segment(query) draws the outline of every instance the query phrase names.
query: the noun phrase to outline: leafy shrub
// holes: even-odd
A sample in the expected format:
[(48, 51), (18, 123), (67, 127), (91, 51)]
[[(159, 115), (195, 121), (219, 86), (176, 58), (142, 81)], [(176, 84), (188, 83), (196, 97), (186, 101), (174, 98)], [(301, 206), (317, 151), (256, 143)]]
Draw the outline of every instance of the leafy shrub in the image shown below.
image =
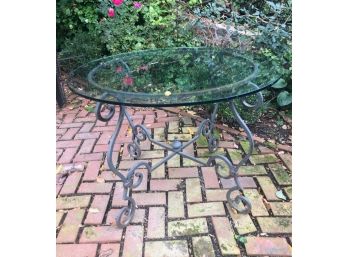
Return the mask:
[[(291, 102), (291, 77), (292, 73), (291, 52), (291, 40), (292, 26), (291, 15), (292, 11), (291, 0), (275, 1), (256, 0), (248, 1), (237, 0), (230, 3), (225, 3), (225, 1), (208, 1), (207, 4), (195, 7), (193, 10), (197, 17), (196, 24), (202, 27), (200, 21), (203, 17), (211, 20), (209, 29), (214, 32), (208, 33), (203, 33), (203, 37), (211, 36), (210, 40), (205, 40), (206, 44), (218, 45), (226, 47), (235, 47), (246, 48), (251, 47), (271, 59), (279, 67), (279, 71), (282, 75), (282, 79), (273, 87), (272, 92), (269, 96), (271, 101), (275, 100), (279, 107), (289, 106)], [(225, 24), (226, 30), (224, 37), (221, 37), (221, 27), (216, 26), (217, 23)], [(233, 26), (234, 33), (228, 33)]]
[(77, 32), (74, 37), (68, 39), (63, 43), (62, 48), (63, 50), (58, 53), (58, 58), (60, 65), (63, 70), (69, 71), (85, 63), (94, 59), (99, 58), (107, 52), (102, 42), (99, 34), (91, 32)]
[[(193, 33), (186, 30), (185, 20), (182, 15), (183, 10), (181, 5), (177, 5), (175, 0), (163, 0), (147, 1), (138, 9), (134, 7), (134, 2), (125, 0), (121, 6), (114, 8), (115, 12), (115, 17), (102, 19), (101, 23), (102, 39), (110, 53), (114, 53), (145, 49), (181, 46), (190, 46), (200, 44), (194, 38)], [(108, 9), (114, 6), (107, 0), (103, 0), (99, 10), (106, 15)]]
[(99, 3), (95, 0), (58, 0), (56, 4), (56, 27), (57, 47), (59, 51), (63, 48), (65, 41), (73, 39), (75, 35), (82, 32), (87, 33), (91, 32), (96, 34), (98, 30), (98, 24), (100, 17), (98, 13), (98, 8)]
[[(115, 6), (111, 0), (57, 0), (57, 48), (68, 69), (94, 58), (104, 55), (143, 49), (184, 46), (198, 46), (204, 43), (229, 47), (251, 47), (280, 64), (282, 79), (274, 85), (271, 91), (266, 92), (266, 98), (268, 102), (276, 103), (283, 108), (289, 107), (291, 102), (291, 77), (292, 73), (291, 54), (291, 35), (292, 31), (291, 10), (291, 0), (254, 0), (248, 1), (238, 0), (232, 1), (216, 0), (212, 1), (206, 0), (187, 0), (183, 1), (167, 0), (153, 0), (141, 1), (141, 8), (136, 8), (133, 0), (124, 0), (120, 6)], [(189, 15), (193, 14), (198, 17), (198, 21), (194, 21), (199, 28), (199, 19), (207, 18), (214, 23), (224, 23), (228, 29), (234, 27), (234, 33), (228, 33), (223, 37), (228, 40), (216, 42), (197, 36), (197, 30), (191, 28), (193, 22)], [(236, 107), (246, 116), (249, 123), (256, 120), (260, 112), (243, 112), (239, 103)], [(226, 120), (230, 120), (232, 114), (226, 104), (219, 112)], [(108, 8), (113, 8), (115, 17), (108, 17)], [(217, 30), (209, 35), (220, 36), (219, 31)], [(206, 38), (209, 33), (202, 35)], [(72, 59), (68, 57), (78, 57)]]

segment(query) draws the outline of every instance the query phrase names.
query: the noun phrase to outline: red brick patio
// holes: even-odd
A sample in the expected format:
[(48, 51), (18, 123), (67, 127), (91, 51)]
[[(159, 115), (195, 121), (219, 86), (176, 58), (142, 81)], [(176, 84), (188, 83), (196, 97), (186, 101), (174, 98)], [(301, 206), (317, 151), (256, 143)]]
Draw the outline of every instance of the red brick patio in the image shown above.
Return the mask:
[[(226, 191), (233, 185), (233, 181), (217, 177), (213, 168), (200, 166), (192, 161), (178, 157), (171, 159), (167, 164), (148, 174), (144, 171), (145, 176), (141, 185), (135, 189), (133, 195), (138, 207), (133, 222), (125, 229), (115, 228), (114, 215), (125, 203), (122, 199), (122, 183), (108, 168), (105, 159), (108, 141), (112, 134), (117, 118), (117, 114), (107, 123), (96, 120), (95, 114), (85, 110), (84, 106), (90, 102), (70, 94), (69, 105), (57, 112), (57, 128), (56, 132), (57, 146), (56, 155), (57, 159), (56, 212), (57, 257), (109, 257), (122, 256), (129, 257), (232, 256), (291, 256), (291, 234), (292, 230), (291, 209), (291, 171), (291, 146), (266, 144), (262, 138), (256, 138), (256, 148), (248, 164), (240, 169), (241, 180), (245, 194), (252, 201), (253, 209), (250, 215), (237, 214), (226, 204)], [(197, 120), (187, 116), (183, 117), (184, 126), (180, 126), (178, 110), (172, 108), (167, 111), (149, 108), (128, 108), (136, 123), (146, 125), (157, 139), (169, 142), (175, 135), (185, 140), (189, 139), (195, 131)], [(238, 129), (226, 129), (220, 132), (220, 147), (218, 151), (226, 155), (236, 164), (245, 152), (245, 139)], [(125, 172), (134, 162), (128, 154), (126, 144), (131, 141), (129, 126), (124, 122), (115, 149), (115, 158), (121, 171)], [(166, 155), (167, 151), (158, 148), (145, 141), (142, 145), (142, 159), (155, 162)], [(204, 144), (197, 144), (185, 150), (199, 157), (206, 157), (208, 152)], [(279, 199), (280, 191), (285, 196), (286, 200)]]

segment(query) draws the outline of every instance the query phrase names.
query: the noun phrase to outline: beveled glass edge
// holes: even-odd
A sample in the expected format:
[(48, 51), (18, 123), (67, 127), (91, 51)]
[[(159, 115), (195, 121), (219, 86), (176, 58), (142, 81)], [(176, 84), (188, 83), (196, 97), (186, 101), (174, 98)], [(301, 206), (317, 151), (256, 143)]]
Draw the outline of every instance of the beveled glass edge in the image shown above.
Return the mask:
[(127, 102), (127, 103), (119, 101), (116, 101), (102, 100), (98, 98), (92, 97), (90, 95), (86, 95), (74, 89), (73, 89), (68, 86), (71, 91), (78, 95), (91, 100), (98, 102), (115, 105), (119, 105), (133, 107), (170, 107), (189, 106), (193, 106), (197, 105), (214, 103), (221, 102), (226, 102), (230, 101), (234, 99), (240, 98), (255, 94), (270, 87), (276, 83), (280, 78), (281, 77), (278, 77), (268, 84), (259, 88), (259, 89), (249, 92), (225, 98), (214, 99), (205, 101), (185, 102), (164, 104), (162, 103), (158, 104), (154, 104), (148, 103), (150, 104), (140, 103), (141, 104)]

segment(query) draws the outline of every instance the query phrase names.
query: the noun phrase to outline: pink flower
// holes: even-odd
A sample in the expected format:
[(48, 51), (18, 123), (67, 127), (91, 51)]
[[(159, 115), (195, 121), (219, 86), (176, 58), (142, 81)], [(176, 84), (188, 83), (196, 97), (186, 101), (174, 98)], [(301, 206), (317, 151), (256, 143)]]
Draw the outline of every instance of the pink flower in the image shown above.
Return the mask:
[(115, 12), (113, 8), (109, 8), (107, 14), (109, 15), (107, 16), (111, 18), (115, 16)]
[(127, 85), (128, 86), (133, 85), (134, 79), (133, 78), (128, 76), (127, 74), (123, 79), (123, 84)]
[(142, 7), (142, 3), (140, 2), (134, 2), (133, 6), (134, 4), (134, 8), (139, 9)]
[(123, 4), (122, 3), (125, 1), (123, 0), (113, 0), (113, 4), (114, 2), (115, 6), (119, 6)]
[(123, 70), (122, 66), (117, 66), (119, 67), (116, 67), (115, 71), (118, 73), (121, 73)]

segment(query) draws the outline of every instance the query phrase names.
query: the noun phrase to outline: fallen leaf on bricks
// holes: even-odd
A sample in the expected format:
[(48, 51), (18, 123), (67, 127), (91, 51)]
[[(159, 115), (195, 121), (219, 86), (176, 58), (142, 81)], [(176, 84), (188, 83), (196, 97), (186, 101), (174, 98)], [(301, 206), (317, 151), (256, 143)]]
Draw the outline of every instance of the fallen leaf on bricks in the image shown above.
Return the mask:
[(98, 213), (101, 211), (97, 208), (89, 208), (88, 212), (91, 213)]
[(280, 190), (275, 193), (275, 194), (279, 199), (286, 200), (286, 198), (283, 193), (282, 190)]
[(101, 177), (98, 176), (96, 180), (98, 183), (105, 183), (105, 179)]
[(60, 165), (56, 167), (56, 174), (61, 173), (63, 170), (63, 165)]
[(269, 202), (264, 198), (262, 198), (264, 204), (268, 210), (271, 210), (271, 206)]

